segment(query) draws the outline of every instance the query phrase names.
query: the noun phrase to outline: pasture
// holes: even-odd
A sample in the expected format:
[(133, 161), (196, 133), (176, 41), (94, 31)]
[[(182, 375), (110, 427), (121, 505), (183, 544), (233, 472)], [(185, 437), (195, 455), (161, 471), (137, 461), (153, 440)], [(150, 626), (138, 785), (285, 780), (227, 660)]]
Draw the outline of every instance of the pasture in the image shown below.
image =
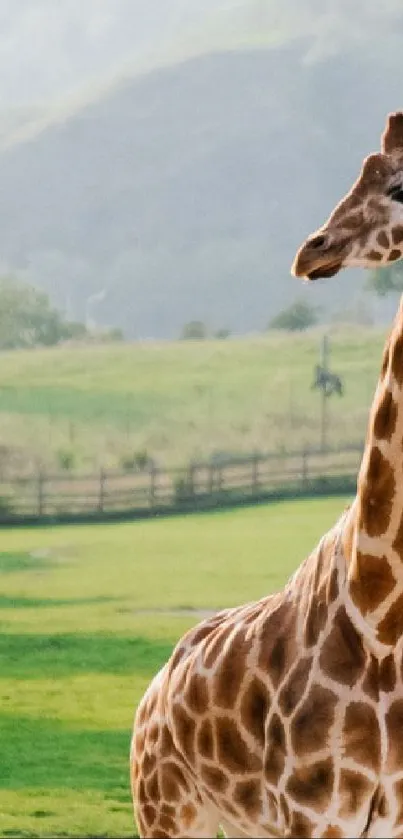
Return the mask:
[[(192, 458), (202, 459), (217, 451), (233, 452), (270, 451), (317, 445), (320, 434), (320, 393), (311, 389), (323, 331), (315, 329), (303, 334), (271, 333), (222, 341), (215, 340), (63, 347), (3, 353), (0, 374), (0, 469), (6, 469), (8, 450), (13, 451), (20, 468), (35, 467), (39, 460), (46, 469), (59, 470), (65, 468), (95, 472), (99, 467), (120, 469), (131, 463), (135, 454), (148, 454), (165, 466), (180, 465)], [(342, 377), (345, 389), (344, 397), (333, 396), (328, 402), (328, 443), (342, 448), (348, 443), (361, 443), (364, 437), (368, 411), (379, 370), (385, 331), (355, 326), (330, 328), (331, 346), (331, 368)]]
[(208, 611), (245, 602), (279, 588), (342, 511), (347, 499), (304, 500), (222, 513), (117, 525), (2, 531), (0, 558), (1, 595), (0, 600), (0, 837), (134, 836), (128, 774), (128, 757), (134, 709), (151, 677), (165, 661), (178, 637)]

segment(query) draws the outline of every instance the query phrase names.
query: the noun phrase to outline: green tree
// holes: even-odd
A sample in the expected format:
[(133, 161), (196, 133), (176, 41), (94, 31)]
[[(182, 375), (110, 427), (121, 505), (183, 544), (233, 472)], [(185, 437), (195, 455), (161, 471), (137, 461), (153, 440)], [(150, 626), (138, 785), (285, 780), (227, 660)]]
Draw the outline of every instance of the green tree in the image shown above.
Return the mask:
[(370, 272), (366, 286), (367, 289), (374, 292), (380, 297), (384, 297), (391, 293), (400, 294), (403, 292), (403, 265), (400, 261), (396, 263), (378, 268)]
[(181, 340), (202, 340), (206, 339), (207, 335), (207, 330), (205, 324), (201, 321), (194, 320), (184, 325), (181, 335)]
[(269, 322), (268, 329), (277, 329), (291, 331), (303, 331), (314, 325), (318, 322), (318, 313), (316, 308), (301, 300), (297, 300), (291, 305), (276, 316)]
[(0, 349), (27, 348), (42, 345), (49, 346), (74, 337), (82, 337), (86, 331), (83, 325), (64, 321), (60, 313), (51, 306), (48, 296), (43, 292), (13, 277), (7, 276), (0, 278)]

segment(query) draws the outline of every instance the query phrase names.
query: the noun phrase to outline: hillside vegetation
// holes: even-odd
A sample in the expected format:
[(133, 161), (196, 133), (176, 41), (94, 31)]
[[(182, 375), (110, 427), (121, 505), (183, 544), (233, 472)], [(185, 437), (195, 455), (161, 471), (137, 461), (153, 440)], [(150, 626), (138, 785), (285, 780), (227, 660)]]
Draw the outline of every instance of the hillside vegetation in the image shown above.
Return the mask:
[[(400, 73), (403, 12), (400, 2), (389, 0), (379, 8), (343, 0), (321, 3), (316, 0), (258, 0), (205, 5), (174, 0), (166, 5), (166, 20), (177, 21), (164, 45), (155, 4), (121, 2), (112, 16), (113, 37), (125, 43), (120, 64), (117, 49), (107, 64), (109, 76), (78, 62), (87, 92), (75, 101), (59, 99), (57, 109), (38, 121), (27, 117), (28, 127), (13, 138), (11, 131), (0, 155), (0, 254), (5, 269), (15, 270), (52, 293), (54, 301), (67, 309), (72, 319), (83, 320), (89, 295), (105, 288), (108, 293), (91, 311), (97, 322), (122, 326), (129, 337), (176, 337), (186, 320), (203, 319), (214, 329), (223, 328), (244, 332), (259, 329), (297, 296), (300, 289), (288, 274), (295, 250), (304, 236), (321, 223), (357, 174), (363, 156), (377, 147), (387, 111), (401, 107)], [(342, 308), (347, 293), (358, 301), (365, 274), (358, 271), (319, 286), (315, 293), (326, 314)], [(137, 15), (146, 28), (138, 29), (131, 53), (121, 31), (125, 20), (128, 32), (136, 27)], [(73, 50), (69, 16), (75, 21), (77, 2), (71, 2), (62, 25), (67, 27), (66, 44)], [(146, 62), (141, 64), (140, 30), (150, 51)], [(90, 41), (90, 27), (76, 47), (79, 56)]]
[[(194, 341), (64, 347), (3, 353), (0, 371), (0, 413), (1, 463), (4, 471), (19, 463), (21, 468), (34, 468), (39, 460), (46, 468), (59, 469), (62, 464), (69, 468), (92, 471), (100, 466), (120, 468), (138, 453), (151, 455), (160, 465), (182, 463), (191, 458), (203, 458), (215, 453), (261, 450), (298, 449), (305, 445), (318, 446), (320, 437), (320, 393), (311, 389), (323, 334), (319, 328), (300, 335), (270, 332), (266, 335), (225, 341)], [(342, 377), (345, 393), (343, 397), (333, 395), (328, 403), (328, 443), (337, 446), (363, 441), (369, 407), (378, 374), (384, 337), (384, 330), (340, 327), (331, 331), (331, 368)]]

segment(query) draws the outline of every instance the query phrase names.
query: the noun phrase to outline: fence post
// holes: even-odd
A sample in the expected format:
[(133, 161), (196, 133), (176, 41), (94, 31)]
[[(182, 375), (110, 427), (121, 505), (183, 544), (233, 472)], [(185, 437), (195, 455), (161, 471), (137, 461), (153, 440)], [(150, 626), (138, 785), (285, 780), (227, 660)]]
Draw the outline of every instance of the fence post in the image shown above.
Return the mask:
[(258, 490), (259, 486), (259, 469), (260, 455), (256, 452), (253, 457), (252, 462), (252, 482), (251, 484), (252, 494), (256, 494)]
[(104, 511), (105, 492), (106, 474), (102, 467), (100, 471), (99, 482), (99, 495), (98, 508), (101, 513)]
[(37, 514), (40, 519), (44, 515), (46, 498), (45, 497), (45, 476), (41, 469), (38, 473), (37, 484)]
[(221, 492), (223, 487), (223, 464), (220, 464), (218, 468), (217, 488), (219, 492)]
[(304, 448), (302, 454), (302, 487), (305, 488), (308, 480), (308, 454), (306, 448)]
[(195, 496), (195, 483), (196, 465), (190, 462), (188, 470), (188, 480), (187, 493), (189, 497), (193, 499)]
[(214, 484), (215, 468), (214, 464), (210, 461), (209, 468), (208, 477), (207, 488), (207, 492), (209, 495), (213, 495), (214, 491)]

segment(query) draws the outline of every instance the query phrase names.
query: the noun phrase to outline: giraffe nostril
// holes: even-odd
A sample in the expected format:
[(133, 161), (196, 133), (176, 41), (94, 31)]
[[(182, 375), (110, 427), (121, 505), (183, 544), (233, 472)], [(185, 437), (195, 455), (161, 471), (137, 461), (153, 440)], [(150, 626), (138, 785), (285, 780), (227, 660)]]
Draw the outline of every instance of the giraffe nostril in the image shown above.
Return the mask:
[(321, 248), (325, 245), (326, 241), (326, 237), (322, 234), (321, 234), (317, 236), (316, 236), (309, 241), (309, 244), (311, 248), (317, 249)]

